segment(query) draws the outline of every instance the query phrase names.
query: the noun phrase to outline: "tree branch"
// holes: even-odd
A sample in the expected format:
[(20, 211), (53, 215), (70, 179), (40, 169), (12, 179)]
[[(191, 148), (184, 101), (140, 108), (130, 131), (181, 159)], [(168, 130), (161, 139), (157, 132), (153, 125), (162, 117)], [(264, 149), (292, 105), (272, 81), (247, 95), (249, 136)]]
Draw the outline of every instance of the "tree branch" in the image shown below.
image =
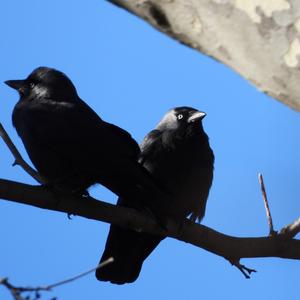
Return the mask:
[(243, 258), (266, 257), (276, 257), (294, 259), (300, 259), (300, 241), (290, 238), (288, 240), (284, 234), (270, 237), (254, 237), (242, 238), (225, 235), (203, 225), (193, 223), (189, 220), (185, 220), (180, 226), (171, 220), (168, 223), (168, 231), (162, 230), (150, 216), (146, 216), (133, 209), (123, 207), (119, 207), (88, 197), (79, 198), (72, 195), (63, 194), (54, 192), (42, 186), (34, 186), (1, 179), (0, 180), (0, 198), (10, 201), (26, 204), (45, 209), (73, 214), (87, 218), (113, 224), (130, 229), (159, 235), (168, 236), (191, 244), (223, 257), (231, 262), (236, 262)]
[[(113, 262), (114, 260), (111, 256), (110, 258), (101, 263), (96, 267), (82, 273), (73, 277), (57, 282), (53, 284), (42, 286), (31, 287), (15, 286), (8, 281), (8, 278), (0, 278), (0, 285), (2, 285), (6, 287), (10, 292), (12, 296), (15, 300), (36, 300), (41, 298), (41, 292), (47, 292), (52, 291), (52, 289), (62, 285), (64, 285), (79, 279)], [(22, 295), (25, 293), (29, 294), (25, 296)], [(51, 299), (55, 299), (57, 298), (53, 298)]]
[(262, 193), (262, 195), (266, 212), (269, 228), (269, 235), (272, 236), (277, 234), (278, 233), (274, 230), (272, 217), (268, 202), (268, 200), (264, 183), (263, 177), (261, 173), (259, 173), (258, 176), (261, 189)]
[(31, 176), (41, 184), (46, 183), (46, 180), (39, 173), (26, 163), (17, 149), (10, 138), (0, 121), (0, 136), (3, 140), (7, 146), (14, 157), (15, 161), (12, 166), (19, 165)]
[[(41, 208), (73, 214), (87, 218), (105, 222), (141, 232), (141, 231), (158, 235), (167, 236), (189, 243), (223, 257), (240, 270), (246, 278), (250, 278), (250, 274), (256, 271), (246, 267), (240, 263), (240, 258), (261, 257), (277, 257), (295, 259), (300, 259), (300, 241), (292, 239), (300, 230), (300, 219), (282, 229), (279, 235), (272, 235), (268, 237), (252, 238), (239, 238), (226, 235), (218, 232), (205, 226), (195, 223), (187, 219), (180, 224), (177, 223), (172, 220), (168, 221), (168, 231), (159, 227), (153, 219), (133, 209), (123, 207), (119, 207), (88, 197), (79, 197), (71, 194), (55, 191), (44, 186), (36, 186), (0, 179), (0, 198)], [(0, 123), (0, 135), (22, 168), (33, 177), (40, 182), (46, 182), (43, 178), (25, 162)], [(270, 225), (270, 232), (272, 232), (273, 227), (268, 205), (267, 206), (267, 212)], [(261, 183), (264, 197), (266, 198), (264, 186), (261, 178)]]

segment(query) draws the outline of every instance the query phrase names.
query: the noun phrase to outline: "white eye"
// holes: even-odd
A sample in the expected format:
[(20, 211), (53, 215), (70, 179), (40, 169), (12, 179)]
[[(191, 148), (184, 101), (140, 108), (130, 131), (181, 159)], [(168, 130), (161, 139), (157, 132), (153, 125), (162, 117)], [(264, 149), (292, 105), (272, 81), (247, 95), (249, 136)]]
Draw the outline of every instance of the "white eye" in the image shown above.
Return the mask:
[(180, 114), (177, 116), (178, 120), (180, 120), (184, 117), (182, 116), (184, 115)]
[(30, 84), (30, 88), (34, 88), (35, 85), (32, 81)]

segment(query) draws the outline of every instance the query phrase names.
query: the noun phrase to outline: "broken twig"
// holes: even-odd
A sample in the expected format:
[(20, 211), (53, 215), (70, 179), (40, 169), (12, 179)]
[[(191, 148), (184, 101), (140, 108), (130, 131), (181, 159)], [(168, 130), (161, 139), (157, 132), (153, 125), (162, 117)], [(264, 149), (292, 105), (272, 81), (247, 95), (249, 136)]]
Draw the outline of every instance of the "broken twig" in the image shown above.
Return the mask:
[(260, 173), (259, 172), (258, 176), (261, 189), (263, 198), (264, 204), (266, 211), (267, 218), (269, 227), (269, 236), (273, 236), (277, 234), (273, 227), (273, 223), (271, 214), (269, 206), (266, 192), (264, 183), (262, 174)]
[(13, 143), (6, 131), (1, 123), (0, 124), (0, 136), (3, 140), (7, 146), (14, 157), (15, 159), (15, 163), (14, 161), (13, 166), (17, 165), (21, 166), (24, 170), (26, 172), (41, 184), (44, 184), (46, 181), (40, 174), (29, 165), (24, 160), (14, 144)]

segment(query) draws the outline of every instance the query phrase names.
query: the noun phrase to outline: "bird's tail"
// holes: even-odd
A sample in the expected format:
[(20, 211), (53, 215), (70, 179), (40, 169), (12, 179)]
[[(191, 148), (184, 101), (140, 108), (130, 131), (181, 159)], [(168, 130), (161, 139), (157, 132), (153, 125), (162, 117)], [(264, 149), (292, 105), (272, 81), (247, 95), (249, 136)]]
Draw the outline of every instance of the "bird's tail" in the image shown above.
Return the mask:
[(139, 233), (134, 231), (128, 230), (112, 225), (111, 225), (104, 252), (101, 258), (100, 263), (106, 260), (110, 257), (114, 257), (114, 262), (96, 271), (96, 278), (101, 281), (109, 281), (116, 284), (121, 284), (134, 282), (138, 277), (142, 267), (143, 262), (159, 243), (163, 239), (160, 237), (144, 233)]

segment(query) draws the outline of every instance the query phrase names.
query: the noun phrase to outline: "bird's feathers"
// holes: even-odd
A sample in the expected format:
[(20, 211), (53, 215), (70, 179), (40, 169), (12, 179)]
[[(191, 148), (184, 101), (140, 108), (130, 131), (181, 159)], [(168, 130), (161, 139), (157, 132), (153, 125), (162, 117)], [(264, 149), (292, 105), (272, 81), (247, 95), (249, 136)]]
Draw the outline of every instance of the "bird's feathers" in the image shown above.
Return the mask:
[[(158, 185), (172, 194), (172, 203), (160, 201), (156, 209), (174, 217), (179, 221), (191, 214), (192, 220), (203, 219), (207, 198), (212, 181), (214, 157), (209, 145), (208, 138), (202, 127), (201, 120), (205, 115), (192, 108), (184, 107), (179, 107), (169, 111), (162, 119), (154, 130), (147, 134), (141, 145), (140, 163), (148, 170), (155, 179)], [(162, 237), (131, 231), (111, 225), (101, 262), (113, 255), (115, 260), (112, 265), (96, 270), (96, 277), (100, 280), (121, 284), (132, 282), (138, 277), (144, 261), (160, 242)], [(132, 202), (127, 197), (118, 200), (118, 205), (132, 207)]]

